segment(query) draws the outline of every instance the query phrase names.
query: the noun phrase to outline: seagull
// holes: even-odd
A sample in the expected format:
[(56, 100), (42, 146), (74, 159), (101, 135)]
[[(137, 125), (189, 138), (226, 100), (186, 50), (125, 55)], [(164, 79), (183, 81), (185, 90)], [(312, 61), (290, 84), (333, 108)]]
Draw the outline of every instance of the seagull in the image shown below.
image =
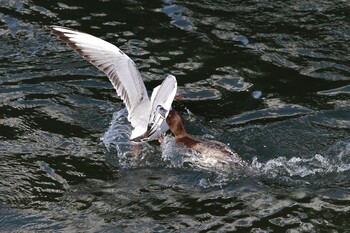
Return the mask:
[(130, 138), (132, 142), (140, 142), (156, 140), (166, 132), (169, 128), (165, 120), (168, 115), (177, 90), (177, 83), (176, 78), (172, 75), (168, 75), (159, 86), (155, 87), (150, 98), (149, 97), (144, 83), (140, 73), (133, 60), (116, 46), (92, 35), (69, 28), (60, 26), (44, 26), (50, 31), (84, 58), (100, 70), (106, 74), (116, 91), (118, 96), (123, 100), (128, 112), (128, 120), (131, 124), (133, 128)]

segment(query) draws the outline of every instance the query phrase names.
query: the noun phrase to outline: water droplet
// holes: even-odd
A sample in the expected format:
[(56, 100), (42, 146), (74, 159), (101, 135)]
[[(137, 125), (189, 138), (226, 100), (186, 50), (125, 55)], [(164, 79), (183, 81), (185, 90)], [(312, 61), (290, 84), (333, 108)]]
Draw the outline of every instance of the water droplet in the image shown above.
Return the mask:
[(260, 99), (262, 95), (262, 92), (260, 91), (255, 91), (252, 93), (252, 97), (255, 99)]

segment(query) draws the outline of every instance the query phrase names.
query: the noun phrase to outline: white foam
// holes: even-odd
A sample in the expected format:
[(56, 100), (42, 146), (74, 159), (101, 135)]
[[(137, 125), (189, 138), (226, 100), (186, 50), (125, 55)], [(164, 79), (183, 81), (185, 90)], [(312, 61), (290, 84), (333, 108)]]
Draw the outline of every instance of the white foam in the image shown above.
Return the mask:
[(312, 175), (320, 174), (337, 173), (348, 171), (350, 170), (350, 144), (349, 140), (347, 141), (341, 141), (337, 143), (328, 150), (322, 154), (315, 154), (312, 158), (307, 158), (293, 157), (289, 159), (285, 157), (281, 156), (275, 159), (270, 160), (264, 163), (259, 162), (256, 157), (253, 159), (252, 166), (257, 169), (258, 169), (264, 174), (270, 175), (274, 177), (281, 176), (297, 176), (304, 177)]

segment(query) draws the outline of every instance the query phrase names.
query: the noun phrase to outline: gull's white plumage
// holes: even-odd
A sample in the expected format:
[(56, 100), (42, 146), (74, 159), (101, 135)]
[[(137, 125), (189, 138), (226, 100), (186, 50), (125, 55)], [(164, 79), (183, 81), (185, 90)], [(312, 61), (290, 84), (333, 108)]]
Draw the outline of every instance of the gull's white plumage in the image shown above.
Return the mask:
[(163, 117), (157, 110), (157, 106), (161, 106), (167, 111), (165, 117), (167, 116), (176, 93), (177, 87), (176, 77), (168, 75), (161, 85), (154, 88), (150, 101), (145, 86), (140, 73), (135, 64), (128, 56), (117, 47), (103, 40), (88, 34), (64, 27), (58, 26), (46, 26), (49, 30), (100, 70), (106, 74), (118, 94), (125, 104), (128, 111), (128, 120), (134, 128), (130, 138), (135, 141), (143, 141), (156, 139), (164, 132), (168, 129)]

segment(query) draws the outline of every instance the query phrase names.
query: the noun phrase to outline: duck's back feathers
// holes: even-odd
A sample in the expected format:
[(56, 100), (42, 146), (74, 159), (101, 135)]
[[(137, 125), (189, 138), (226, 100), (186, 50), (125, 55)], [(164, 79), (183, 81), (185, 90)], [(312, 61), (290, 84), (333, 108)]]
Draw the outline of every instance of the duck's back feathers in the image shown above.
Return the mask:
[(204, 157), (212, 157), (217, 159), (218, 160), (223, 161), (229, 163), (233, 163), (243, 167), (247, 165), (247, 162), (242, 159), (239, 155), (231, 150), (226, 144), (216, 141), (203, 141), (199, 140), (192, 148), (197, 151), (201, 153)]
[(217, 163), (226, 164), (234, 164), (239, 166), (244, 167), (248, 165), (248, 163), (242, 159), (239, 155), (231, 150), (228, 146), (223, 143), (216, 141), (206, 141), (200, 140), (187, 133), (185, 127), (182, 122), (180, 114), (176, 110), (171, 110), (166, 120), (169, 126), (170, 130), (174, 133), (176, 141), (183, 144), (188, 147), (198, 152), (202, 155), (203, 159)]

